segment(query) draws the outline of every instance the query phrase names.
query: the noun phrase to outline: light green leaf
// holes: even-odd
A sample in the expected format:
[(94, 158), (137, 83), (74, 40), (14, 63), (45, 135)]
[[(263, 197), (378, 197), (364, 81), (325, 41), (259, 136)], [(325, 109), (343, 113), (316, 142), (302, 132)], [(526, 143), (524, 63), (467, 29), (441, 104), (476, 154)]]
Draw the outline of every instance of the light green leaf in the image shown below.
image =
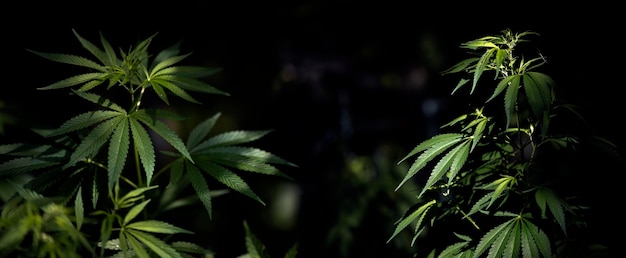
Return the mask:
[[(517, 103), (517, 99), (519, 87), (515, 87), (511, 84), (507, 89), (504, 100), (504, 106), (506, 118), (506, 128), (510, 127), (511, 122), (515, 109), (515, 107)], [(515, 83), (516, 80), (511, 81)]]
[[(418, 219), (422, 221), (431, 207), (436, 204), (436, 200), (431, 200), (413, 211), (410, 214), (403, 216), (403, 218), (396, 223), (396, 227), (391, 237), (387, 240), (387, 244), (388, 243), (415, 220)], [(416, 228), (420, 228), (420, 223), (416, 224)]]
[(130, 221), (136, 217), (145, 207), (145, 206), (152, 200), (148, 199), (136, 205), (132, 206), (132, 207), (128, 212), (124, 218), (122, 225), (126, 228), (126, 225), (128, 225)]
[(192, 54), (184, 54), (186, 55), (182, 55), (170, 57), (155, 64), (153, 68), (150, 72), (150, 77), (153, 78), (158, 76), (162, 73), (158, 73), (161, 71), (165, 68), (169, 67), (177, 63), (178, 63), (186, 58)]
[(481, 57), (476, 66), (476, 70), (475, 70), (472, 82), (472, 88), (470, 92), (471, 95), (474, 91), (478, 82), (478, 81), (490, 62), (493, 55), (499, 48), (498, 47), (494, 45), (491, 49), (487, 50)]
[(193, 232), (173, 225), (162, 221), (154, 220), (148, 220), (144, 221), (140, 221), (132, 223), (126, 225), (125, 228), (130, 228), (143, 231), (155, 233), (173, 234), (178, 233), (182, 233), (193, 234)]
[(103, 72), (107, 72), (106, 67), (86, 58), (74, 55), (65, 54), (49, 53), (40, 52), (28, 49), (26, 50), (46, 59), (56, 62), (85, 67), (90, 68)]
[(474, 255), (474, 258), (482, 257), (483, 253), (487, 251), (490, 247), (502, 234), (506, 234), (509, 229), (510, 229), (512, 224), (515, 223), (515, 219), (511, 219), (499, 225), (492, 229), (483, 236), (476, 247)]
[(100, 82), (95, 84), (100, 84), (103, 82), (107, 75), (106, 73), (85, 73), (87, 74), (76, 75), (54, 83), (44, 87), (36, 88), (39, 90), (43, 90), (58, 89), (70, 87), (84, 83), (94, 81)]
[(268, 175), (279, 176), (290, 180), (294, 180), (293, 179), (275, 167), (260, 160), (253, 158), (235, 154), (227, 153), (213, 153), (207, 156), (207, 159), (218, 164), (234, 168), (245, 171), (254, 172)]
[[(424, 147), (427, 148), (416, 160), (411, 166), (403, 179), (400, 184), (396, 187), (396, 191), (405, 183), (411, 178), (420, 170), (425, 167), (427, 163), (462, 140), (463, 134), (444, 134), (442, 135), (434, 136), (422, 143), (417, 146), (411, 153), (418, 151), (422, 151)], [(428, 147), (425, 143), (431, 144)]]
[(82, 224), (84, 220), (84, 206), (82, 198), (82, 187), (78, 187), (78, 189), (74, 203), (74, 211), (76, 222), (76, 229), (80, 231)]
[(265, 245), (256, 236), (251, 230), (246, 220), (243, 223), (245, 231), (245, 240), (247, 253), (250, 258), (268, 258), (270, 257)]
[(150, 234), (139, 231), (138, 230), (128, 229), (128, 234), (133, 236), (143, 244), (147, 246), (151, 250), (161, 257), (165, 258), (166, 257), (179, 258), (183, 257), (179, 253), (165, 242), (157, 238)]
[(196, 152), (196, 154), (207, 154), (212, 155), (215, 153), (231, 154), (233, 155), (245, 157), (262, 162), (276, 164), (286, 165), (294, 167), (298, 167), (297, 165), (286, 160), (276, 155), (266, 151), (256, 148), (246, 147), (232, 146), (223, 147), (211, 148), (201, 152)]
[(158, 85), (169, 90), (174, 94), (179, 97), (190, 102), (198, 104), (202, 104), (190, 95), (183, 89), (177, 85), (169, 81), (163, 80), (159, 78), (153, 78), (150, 82), (152, 86), (153, 85), (157, 84)]

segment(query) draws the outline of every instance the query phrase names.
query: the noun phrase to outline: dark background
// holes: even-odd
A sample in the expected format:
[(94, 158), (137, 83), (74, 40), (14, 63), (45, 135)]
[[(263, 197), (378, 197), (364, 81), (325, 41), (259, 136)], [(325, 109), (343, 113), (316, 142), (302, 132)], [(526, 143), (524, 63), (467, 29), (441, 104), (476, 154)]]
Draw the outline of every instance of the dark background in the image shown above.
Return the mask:
[[(201, 119), (222, 111), (221, 129), (274, 129), (272, 133), (258, 143), (260, 147), (297, 164), (300, 168), (284, 168), (296, 181), (286, 182), (271, 178), (249, 178), (268, 205), (264, 207), (245, 198), (232, 195), (217, 198), (214, 205), (215, 217), (211, 221), (196, 208), (172, 215), (185, 227), (198, 232), (196, 242), (202, 243), (222, 257), (233, 257), (244, 252), (242, 219), (246, 219), (277, 258), (292, 244), (300, 241), (300, 257), (353, 257), (402, 256), (412, 252), (409, 248), (385, 244), (392, 231), (391, 225), (404, 209), (395, 205), (392, 190), (380, 186), (376, 176), (367, 178), (360, 184), (350, 183), (349, 163), (361, 157), (371, 162), (379, 157), (396, 162), (420, 141), (436, 132), (438, 127), (459, 114), (466, 103), (457, 103), (449, 94), (458, 78), (445, 79), (438, 73), (466, 57), (458, 46), (463, 42), (487, 35), (494, 35), (507, 28), (517, 31), (531, 30), (541, 34), (533, 43), (549, 60), (546, 70), (559, 84), (561, 96), (582, 107), (594, 131), (622, 146), (625, 142), (619, 130), (623, 115), (621, 88), (623, 84), (622, 16), (617, 5), (598, 2), (556, 4), (522, 1), (514, 3), (484, 2), (473, 3), (392, 1), (278, 1), (270, 2), (194, 1), (187, 0), (167, 2), (120, 1), (69, 3), (22, 1), (5, 10), (2, 18), (3, 76), (0, 97), (19, 122), (29, 125), (56, 125), (80, 111), (65, 91), (38, 91), (34, 89), (72, 75), (63, 65), (51, 63), (27, 52), (26, 48), (46, 52), (72, 53), (88, 57), (72, 33), (72, 29), (98, 45), (100, 32), (115, 46), (128, 46), (157, 32), (151, 48), (155, 51), (182, 40), (182, 52), (194, 52), (187, 63), (222, 67), (224, 71), (210, 79), (210, 83), (232, 96), (200, 96), (203, 106), (180, 103), (183, 110)], [(615, 206), (618, 200), (616, 177), (624, 172), (624, 168), (597, 164), (574, 175), (595, 188), (579, 190), (596, 205), (591, 221), (593, 232), (613, 243), (609, 237), (618, 223)], [(284, 189), (295, 191), (296, 211), (292, 217), (275, 219), (274, 206)], [(379, 174), (393, 166), (368, 163)], [(20, 133), (24, 128), (8, 126), (5, 131)], [(180, 124), (179, 130), (188, 130), (191, 124)]]

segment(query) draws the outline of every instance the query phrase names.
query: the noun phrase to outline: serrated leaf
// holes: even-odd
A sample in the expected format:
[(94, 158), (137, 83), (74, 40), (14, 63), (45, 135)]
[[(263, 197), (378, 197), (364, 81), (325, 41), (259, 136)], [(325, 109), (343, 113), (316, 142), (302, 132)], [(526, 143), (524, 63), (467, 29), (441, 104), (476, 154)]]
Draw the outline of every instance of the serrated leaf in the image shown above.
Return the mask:
[(444, 75), (454, 73), (461, 72), (467, 69), (476, 63), (480, 58), (468, 58), (457, 63), (451, 67), (441, 73)]
[(187, 171), (187, 176), (193, 187), (196, 193), (206, 210), (208, 214), (210, 219), (212, 219), (212, 209), (211, 196), (209, 188), (204, 177), (200, 172), (198, 168), (192, 164), (185, 162)]
[(117, 125), (111, 137), (108, 152), (108, 161), (107, 165), (109, 189), (113, 189), (113, 187), (117, 182), (125, 166), (130, 144), (130, 131), (128, 121), (124, 116)]
[(542, 187), (537, 189), (535, 193), (535, 200), (537, 204), (540, 208), (542, 217), (546, 218), (546, 204), (551, 213), (552, 214), (566, 236), (567, 236), (567, 232), (565, 222), (565, 216), (564, 212), (563, 207), (568, 205), (565, 201), (553, 191), (548, 188)]
[[(515, 109), (515, 107), (517, 103), (517, 99), (519, 87), (511, 85), (507, 88), (504, 99), (504, 107), (506, 118), (506, 128), (508, 128), (511, 122)], [(511, 81), (515, 83), (515, 80)]]
[(511, 219), (497, 226), (486, 233), (481, 239), (475, 249), (474, 258), (482, 257), (483, 253), (487, 251), (491, 246), (501, 235), (506, 233), (511, 226), (515, 221), (515, 219)]
[(46, 86), (37, 88), (39, 90), (43, 90), (58, 89), (70, 87), (78, 85), (83, 83), (95, 81), (93, 83), (97, 84), (101, 84), (103, 82), (107, 75), (106, 73), (87, 73), (85, 74), (75, 75)]
[(218, 164), (234, 168), (245, 171), (261, 173), (267, 175), (279, 176), (290, 180), (294, 180), (292, 178), (273, 166), (264, 162), (264, 161), (253, 158), (235, 154), (229, 153), (212, 153), (212, 155), (208, 155), (207, 159)]
[(140, 221), (132, 223), (126, 225), (125, 228), (130, 228), (143, 231), (154, 233), (172, 234), (181, 233), (193, 234), (193, 232), (173, 225), (162, 221), (154, 220), (146, 220), (144, 221)]
[[(203, 81), (197, 79), (179, 76), (180, 75), (161, 75), (157, 78), (169, 81), (176, 84), (180, 88), (191, 91), (211, 94), (215, 94), (227, 96), (230, 96), (230, 94), (224, 91), (220, 90), (209, 84)], [(166, 69), (170, 71), (170, 68)]]
[(206, 119), (200, 123), (195, 126), (188, 136), (186, 145), (188, 149), (192, 149), (199, 143), (208, 136), (209, 133), (213, 128), (217, 121), (222, 114), (219, 112), (214, 115)]
[(105, 120), (110, 119), (114, 117), (120, 116), (120, 113), (116, 111), (89, 111), (91, 112), (86, 112), (73, 117), (65, 122), (58, 128), (46, 135), (46, 137), (51, 137), (59, 135), (65, 134), (85, 128), (101, 122)]
[(82, 187), (79, 187), (76, 196), (74, 204), (74, 211), (76, 222), (76, 229), (80, 231), (84, 218), (84, 206), (82, 198)]
[(177, 242), (172, 242), (170, 245), (176, 250), (187, 253), (191, 253), (209, 255), (213, 254), (214, 253), (210, 250), (205, 248), (197, 244), (189, 242), (179, 241), (175, 241)]
[(134, 257), (130, 255), (133, 254), (137, 256), (138, 257), (143, 257), (147, 258), (150, 257), (150, 256), (142, 243), (132, 234), (128, 232), (125, 231), (120, 234), (120, 239), (126, 243), (126, 241), (130, 244), (130, 248), (122, 248), (123, 257)]
[(88, 135), (83, 138), (81, 142), (76, 149), (72, 154), (68, 163), (63, 168), (67, 168), (74, 165), (78, 162), (89, 157), (95, 156), (100, 150), (102, 146), (106, 143), (113, 132), (114, 128), (116, 128), (118, 124), (124, 121), (124, 117), (115, 117), (117, 118), (110, 119), (101, 123), (92, 130)]
[(132, 207), (128, 212), (124, 218), (123, 222), (122, 223), (122, 224), (125, 228), (129, 223), (131, 221), (140, 213), (151, 200), (149, 199), (133, 206)]
[(103, 72), (107, 71), (105, 67), (91, 60), (84, 57), (73, 55), (65, 54), (51, 53), (47, 53), (26, 49), (28, 51), (46, 59), (56, 62), (73, 65), (94, 69)]
[[(413, 211), (407, 215), (403, 216), (403, 218), (396, 223), (396, 227), (391, 237), (387, 240), (387, 244), (402, 231), (414, 221), (417, 219), (421, 221), (425, 216), (431, 207), (436, 204), (436, 200), (431, 200)], [(419, 224), (415, 228), (419, 228)]]
[(220, 147), (207, 149), (206, 151), (200, 152), (196, 152), (196, 154), (210, 154), (217, 153), (230, 154), (238, 156), (245, 157), (262, 162), (267, 163), (286, 165), (294, 167), (298, 167), (297, 165), (286, 160), (276, 155), (261, 149), (249, 147), (229, 146), (224, 147)]
[(181, 255), (174, 249), (165, 242), (148, 233), (144, 233), (138, 230), (128, 229), (126, 232), (130, 235), (134, 236), (138, 240), (145, 245), (151, 250), (160, 256), (163, 257), (181, 258)]
[(189, 54), (185, 54), (183, 55), (173, 56), (154, 64), (154, 66), (150, 72), (150, 77), (152, 78), (156, 77), (160, 74), (159, 72), (165, 68), (169, 67), (183, 60), (189, 56), (191, 55)]
[(496, 51), (497, 51), (498, 47), (494, 45), (491, 49), (487, 50), (481, 57), (476, 66), (476, 70), (474, 72), (472, 83), (472, 87), (470, 91), (471, 95), (474, 91), (478, 82), (478, 81), (487, 67), (491, 60), (491, 58)]
[(167, 125), (160, 121), (155, 119), (155, 118), (144, 111), (142, 110), (130, 114), (131, 118), (137, 119), (149, 127), (183, 155), (190, 161), (193, 163), (194, 162), (183, 142), (174, 131), (167, 127)]
[(204, 171), (216, 179), (230, 188), (249, 197), (265, 206), (266, 205), (254, 192), (244, 180), (234, 173), (228, 169), (214, 163), (210, 162), (198, 162), (198, 166)]
[(22, 174), (34, 171), (44, 168), (55, 166), (60, 164), (60, 162), (55, 160), (50, 161), (43, 158), (38, 158), (24, 157), (10, 160), (0, 164), (0, 176), (10, 176), (15, 175)]
[(143, 166), (146, 178), (146, 182), (148, 186), (150, 185), (155, 167), (155, 153), (153, 144), (151, 139), (148, 133), (137, 121), (133, 119), (129, 119), (130, 128), (132, 133), (133, 139), (133, 143)]
[[(467, 152), (463, 151), (463, 147), (468, 148), (469, 146), (468, 141), (467, 141), (458, 145), (446, 153), (437, 163), (433, 169), (426, 183), (417, 198), (421, 198), (422, 195), (443, 177), (447, 173), (454, 162), (456, 155), (462, 154), (467, 154)], [(454, 172), (455, 176), (460, 168), (457, 163), (456, 171)], [(466, 157), (459, 157), (459, 162), (466, 159)], [(452, 177), (448, 181), (452, 182), (453, 178)]]
[(517, 74), (519, 75), (514, 75), (508, 76), (504, 78), (497, 84), (496, 88), (493, 93), (485, 102), (489, 102), (499, 95), (502, 91), (508, 87), (519, 87), (521, 75)]
[(200, 151), (207, 148), (224, 146), (241, 144), (250, 142), (261, 138), (271, 132), (273, 130), (263, 130), (247, 131), (239, 130), (237, 131), (232, 131), (221, 133), (212, 137), (196, 146), (190, 151), (195, 152)]
[(162, 78), (152, 78), (154, 79), (150, 80), (151, 85), (157, 85), (159, 86), (167, 89), (175, 95), (183, 99), (193, 103), (200, 104), (202, 103), (198, 101), (189, 94), (183, 89), (177, 85), (169, 81), (161, 79)]
[(72, 92), (78, 96), (93, 103), (101, 106), (105, 108), (111, 109), (125, 115), (126, 111), (120, 106), (108, 99), (96, 94), (92, 93), (84, 92), (73, 90)]
[(251, 230), (246, 220), (243, 223), (245, 231), (245, 240), (247, 253), (250, 258), (268, 258), (270, 257), (265, 245), (256, 236)]
[(75, 36), (79, 41), (80, 42), (82, 47), (87, 50), (92, 54), (100, 61), (106, 64), (105, 60), (109, 60), (106, 58), (106, 54), (95, 45), (88, 40), (79, 35), (77, 31), (73, 28), (72, 31)]
[(124, 207), (128, 205), (132, 205), (136, 199), (142, 198), (143, 193), (149, 190), (150, 190), (154, 189), (158, 187), (158, 185), (152, 185), (154, 186), (143, 187), (131, 190), (131, 191), (126, 194), (116, 202), (118, 206), (120, 206)]
[(411, 178), (420, 170), (426, 166), (426, 164), (436, 157), (462, 140), (463, 134), (444, 134), (432, 137), (418, 145), (409, 155), (412, 155), (423, 150), (426, 148), (424, 152), (420, 155), (418, 157), (414, 163), (412, 164), (404, 178), (396, 188), (396, 191), (405, 183)]

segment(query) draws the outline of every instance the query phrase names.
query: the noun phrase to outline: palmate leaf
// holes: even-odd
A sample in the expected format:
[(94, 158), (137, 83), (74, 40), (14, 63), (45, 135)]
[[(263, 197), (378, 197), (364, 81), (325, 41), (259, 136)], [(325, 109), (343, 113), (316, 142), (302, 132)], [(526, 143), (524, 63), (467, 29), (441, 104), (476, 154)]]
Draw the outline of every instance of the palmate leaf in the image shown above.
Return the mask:
[(132, 250), (136, 252), (141, 249), (143, 254), (137, 257), (150, 257), (143, 246), (147, 246), (149, 250), (155, 253), (161, 257), (182, 258), (181, 254), (179, 253), (171, 246), (164, 241), (154, 236), (154, 235), (137, 230), (131, 229), (127, 229), (122, 232), (128, 239), (131, 244)]
[(541, 119), (544, 115), (545, 112), (549, 111), (552, 101), (551, 87), (555, 84), (550, 77), (542, 73), (534, 72), (526, 72), (523, 77), (524, 87), (528, 102), (535, 117)]
[(101, 123), (97, 126), (83, 139), (79, 145), (72, 154), (68, 163), (63, 168), (67, 168), (74, 165), (80, 161), (96, 155), (104, 144), (108, 141), (111, 135), (118, 124), (125, 121), (125, 117), (117, 117), (112, 119), (107, 120)]
[(243, 222), (245, 233), (245, 241), (248, 258), (271, 258), (266, 247), (261, 241), (251, 230), (246, 220)]
[(131, 119), (136, 119), (150, 128), (184, 156), (186, 158), (193, 163), (194, 162), (185, 145), (178, 135), (173, 131), (164, 123), (158, 120), (158, 116), (151, 112), (144, 110), (139, 110), (134, 112), (129, 115)]
[(469, 151), (470, 141), (468, 140), (458, 145), (446, 153), (435, 166), (432, 171), (426, 183), (418, 196), (419, 199), (425, 192), (427, 190), (434, 185), (445, 175), (449, 173), (448, 183), (452, 182), (454, 178), (460, 169), (467, 158)]
[(201, 173), (199, 168), (192, 164), (184, 160), (186, 171), (187, 171), (186, 175), (191, 183), (197, 195), (204, 207), (208, 214), (210, 219), (212, 219), (212, 202), (211, 193), (207, 183), (204, 177)]
[[(166, 80), (164, 80), (160, 78), (154, 78), (150, 80), (150, 83), (155, 89), (159, 88), (159, 91), (162, 91), (162, 88), (168, 89), (171, 92), (177, 96), (192, 103), (201, 104), (201, 102), (200, 102), (195, 99), (190, 95), (183, 89), (178, 85)], [(169, 104), (167, 98), (162, 98), (168, 95), (162, 94), (158, 94), (164, 102)]]
[[(514, 216), (512, 219), (508, 220), (492, 229), (483, 236), (476, 247), (473, 258), (484, 257), (495, 258), (504, 257), (519, 257), (520, 255), (524, 257), (552, 257), (550, 243), (547, 235), (523, 216)], [(486, 256), (483, 255), (487, 252)]]
[(113, 189), (113, 187), (117, 182), (125, 166), (126, 161), (129, 149), (130, 141), (130, 131), (129, 126), (128, 119), (129, 118), (125, 117), (120, 119), (121, 120), (117, 125), (111, 137), (108, 152), (108, 161), (107, 165), (108, 175), (109, 189)]
[(567, 207), (567, 203), (551, 189), (543, 187), (539, 187), (535, 193), (535, 200), (537, 204), (540, 208), (542, 217), (545, 218), (546, 216), (546, 205), (549, 210), (561, 228), (564, 234), (567, 236), (567, 232), (565, 222), (565, 216), (563, 208)]
[(203, 159), (197, 163), (197, 166), (217, 180), (232, 189), (249, 197), (263, 205), (265, 204), (256, 194), (243, 179), (236, 174), (230, 170), (224, 167), (214, 163)]
[(445, 151), (459, 143), (463, 138), (464, 134), (441, 134), (432, 137), (425, 141), (421, 143), (417, 146), (406, 156), (401, 161), (405, 159), (418, 153), (423, 152), (410, 167), (407, 173), (403, 179), (396, 188), (396, 191), (419, 171), (427, 165), (427, 163)]
[(144, 169), (147, 183), (149, 187), (154, 172), (155, 166), (155, 151), (152, 142), (148, 133), (136, 120), (130, 119), (129, 122), (133, 138), (133, 143), (137, 152), (139, 156)]
[(416, 228), (416, 232), (421, 231), (418, 229), (423, 228), (421, 224), (430, 209), (436, 204), (436, 200), (432, 200), (420, 206), (416, 209), (404, 215), (399, 221), (395, 223), (396, 227), (391, 237), (387, 240), (387, 244), (402, 231), (408, 226), (416, 220), (417, 220)]
[(100, 35), (101, 42), (105, 50), (104, 51), (100, 50), (97, 46), (79, 35), (75, 29), (72, 29), (72, 31), (81, 44), (82, 47), (87, 50), (96, 57), (99, 61), (108, 66), (118, 65), (122, 61), (117, 58), (117, 56), (112, 48), (101, 32)]

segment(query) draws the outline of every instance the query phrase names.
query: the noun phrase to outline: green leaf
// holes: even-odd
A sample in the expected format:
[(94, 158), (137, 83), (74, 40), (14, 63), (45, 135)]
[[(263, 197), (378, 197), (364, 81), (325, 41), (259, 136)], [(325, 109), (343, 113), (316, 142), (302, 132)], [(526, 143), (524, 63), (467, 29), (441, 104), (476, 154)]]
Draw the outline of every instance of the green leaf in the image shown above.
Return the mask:
[(129, 228), (148, 232), (169, 234), (182, 233), (193, 234), (193, 232), (173, 225), (162, 221), (154, 220), (148, 220), (144, 221), (140, 221), (132, 223), (126, 225), (125, 228)]
[(486, 102), (489, 102), (499, 95), (502, 91), (508, 87), (519, 87), (520, 83), (520, 79), (521, 75), (517, 74), (519, 75), (514, 75), (508, 76), (504, 78), (499, 82), (494, 91), (494, 92), (489, 98)]
[(123, 257), (134, 257), (130, 254), (134, 254), (139, 258), (143, 257), (147, 258), (151, 256), (149, 254), (142, 243), (141, 244), (139, 239), (138, 239), (132, 234), (126, 231), (125, 231), (120, 234), (120, 239), (124, 242), (126, 238), (128, 240), (126, 240), (130, 245), (130, 250), (127, 249), (129, 248), (123, 248)]
[(38, 158), (24, 157), (10, 160), (0, 164), (0, 176), (9, 176), (26, 173), (38, 170), (44, 168), (55, 166), (60, 164), (60, 162), (56, 160), (48, 160), (44, 158)]
[(92, 111), (90, 112), (83, 113), (72, 118), (63, 123), (60, 127), (54, 130), (49, 134), (46, 135), (46, 137), (51, 137), (59, 135), (65, 134), (85, 128), (101, 122), (121, 115), (116, 111)]
[(124, 218), (122, 225), (126, 228), (126, 225), (128, 225), (130, 221), (136, 217), (145, 207), (151, 200), (149, 199), (144, 201), (139, 204), (132, 206), (132, 207), (128, 212)]
[(183, 89), (177, 85), (169, 81), (163, 80), (159, 78), (155, 78), (151, 80), (151, 84), (153, 85), (157, 84), (162, 87), (167, 89), (174, 94), (179, 97), (190, 102), (198, 104), (202, 103), (198, 101), (189, 94)]
[(43, 90), (58, 89), (70, 87), (84, 83), (93, 81), (96, 85), (103, 83), (107, 75), (106, 73), (88, 73), (86, 74), (76, 75), (54, 83), (44, 87), (36, 88), (39, 90)]
[[(467, 157), (460, 157), (457, 159), (456, 155), (462, 155), (467, 154), (467, 151), (462, 151), (469, 148), (469, 141), (467, 141), (458, 145), (446, 153), (435, 166), (432, 171), (425, 185), (418, 196), (419, 199), (425, 192), (427, 190), (440, 180), (449, 170), (455, 160), (458, 162), (464, 161)], [(455, 169), (458, 171), (454, 171), (454, 176), (460, 169), (462, 164), (454, 164), (456, 165)], [(451, 178), (447, 181), (451, 182), (454, 178)]]
[(76, 196), (74, 204), (74, 212), (76, 220), (76, 226), (77, 230), (81, 230), (82, 224), (84, 220), (84, 206), (82, 198), (82, 187), (79, 187)]
[(90, 68), (103, 72), (107, 72), (106, 67), (86, 58), (74, 55), (65, 54), (49, 53), (40, 52), (28, 49), (25, 49), (28, 51), (46, 59), (56, 62)]
[(175, 249), (170, 246), (165, 242), (157, 238), (150, 234), (139, 231), (138, 230), (128, 229), (128, 234), (133, 236), (143, 244), (147, 246), (151, 250), (161, 257), (166, 257), (179, 258), (183, 257)]
[(120, 113), (126, 115), (126, 111), (120, 106), (113, 102), (108, 99), (96, 94), (92, 93), (84, 92), (73, 90), (72, 92), (78, 96), (95, 104), (97, 104), (105, 108), (111, 109)]
[(187, 175), (196, 193), (206, 210), (208, 214), (210, 219), (212, 219), (212, 209), (211, 196), (209, 188), (203, 176), (198, 168), (189, 162), (185, 162), (187, 170)]
[(170, 57), (155, 64), (151, 71), (150, 72), (150, 77), (154, 77), (158, 76), (160, 71), (165, 68), (173, 65), (183, 60), (189, 56), (191, 55), (189, 54), (184, 54), (186, 55), (182, 55)]
[(448, 69), (442, 72), (442, 75), (461, 72), (464, 71), (469, 68), (477, 62), (478, 62), (480, 58), (469, 58), (456, 63), (455, 65)]
[(565, 222), (565, 216), (564, 212), (563, 207), (567, 206), (567, 203), (551, 189), (543, 187), (539, 187), (535, 193), (535, 200), (537, 204), (541, 210), (542, 217), (546, 218), (546, 204), (551, 213), (554, 217), (557, 222), (560, 226), (564, 234), (567, 236), (567, 232)]
[(128, 118), (123, 117), (119, 123), (117, 123), (116, 127), (111, 137), (110, 143), (108, 151), (108, 163), (107, 163), (109, 190), (116, 184), (125, 166), (129, 148), (130, 142), (130, 131), (128, 122)]
[(490, 62), (493, 55), (499, 48), (498, 47), (494, 45), (491, 49), (487, 50), (481, 57), (476, 66), (476, 70), (475, 70), (472, 82), (472, 88), (470, 92), (471, 95), (474, 91), (478, 82), (478, 81)]
[(149, 127), (177, 150), (189, 160), (193, 163), (194, 162), (183, 142), (174, 131), (167, 127), (167, 125), (147, 113), (143, 110), (141, 110), (130, 114), (131, 118), (137, 119)]
[(211, 155), (215, 153), (231, 154), (234, 155), (249, 158), (261, 162), (276, 164), (286, 165), (294, 167), (298, 167), (297, 165), (286, 160), (276, 155), (266, 151), (256, 148), (246, 147), (230, 146), (225, 147), (220, 147), (208, 149), (202, 152), (196, 152), (196, 154), (207, 154)]
[(170, 245), (176, 250), (182, 252), (188, 253), (201, 254), (206, 255), (202, 257), (206, 257), (208, 258), (208, 256), (214, 254), (213, 252), (199, 245), (193, 243), (181, 241), (175, 241), (177, 242), (172, 242)]
[[(162, 80), (166, 80), (170, 82), (174, 83), (179, 87), (186, 90), (197, 92), (212, 94), (217, 94), (226, 96), (230, 96), (230, 94), (218, 89), (211, 85), (203, 81), (196, 79), (184, 77), (177, 75), (160, 75), (158, 78)], [(178, 69), (178, 67), (172, 67), (165, 70), (169, 70)], [(178, 71), (175, 72), (178, 73)]]
[[(504, 99), (504, 106), (506, 118), (506, 128), (508, 128), (511, 123), (511, 119), (512, 119), (516, 104), (517, 104), (517, 99), (519, 87), (513, 86), (515, 85), (510, 85), (507, 89)], [(515, 83), (516, 80), (511, 81)]]
[(78, 39), (82, 46), (84, 48), (87, 50), (103, 63), (106, 64), (105, 60), (108, 60), (107, 55), (95, 45), (78, 34), (76, 30), (72, 28), (72, 31), (77, 39)]
[(257, 130), (255, 131), (235, 131), (225, 132), (214, 136), (196, 146), (192, 150), (192, 152), (195, 152), (203, 150), (207, 148), (241, 144), (250, 142), (261, 138), (273, 130)]
[(396, 223), (396, 227), (391, 237), (387, 240), (387, 244), (388, 243), (410, 224), (417, 219), (419, 221), (415, 228), (419, 228), (422, 221), (431, 207), (436, 204), (436, 200), (431, 200), (413, 211), (410, 214), (403, 216), (403, 218)]
[(250, 258), (270, 258), (270, 257), (265, 245), (258, 239), (250, 229), (246, 220), (242, 223), (244, 224), (245, 234), (246, 235), (245, 240), (247, 253)]
[(155, 151), (150, 137), (148, 133), (137, 121), (133, 119), (129, 119), (130, 128), (132, 133), (133, 139), (133, 143), (137, 152), (139, 156), (145, 172), (147, 185), (150, 185), (155, 167)]
[[(506, 234), (515, 222), (515, 219), (511, 219), (497, 226), (486, 233), (481, 239), (476, 247), (474, 255), (475, 258), (482, 257), (482, 254), (488, 250), (492, 245), (502, 234)], [(493, 257), (492, 255), (488, 257)]]
[(231, 171), (219, 165), (215, 164), (211, 162), (198, 162), (198, 166), (213, 177), (224, 184), (230, 188), (247, 196), (255, 200), (265, 206), (266, 205), (251, 189), (246, 182), (237, 175)]
[(527, 98), (529, 104), (536, 118), (541, 118), (545, 112), (549, 111), (550, 106), (552, 101), (551, 90), (551, 86), (554, 84), (551, 78), (544, 74), (536, 72), (528, 72), (524, 74), (524, 88)]
[(153, 189), (158, 188), (158, 185), (152, 185), (154, 186), (143, 187), (135, 189), (129, 192), (121, 198), (120, 199), (116, 201), (117, 205), (121, 207), (126, 207), (132, 205), (133, 205), (135, 200), (143, 198), (143, 193), (149, 190)]
[(245, 171), (254, 172), (268, 175), (279, 176), (290, 180), (294, 180), (293, 179), (275, 167), (260, 160), (254, 158), (236, 154), (228, 153), (213, 153), (207, 157), (209, 160), (218, 164), (234, 168)]
[(191, 149), (200, 143), (204, 139), (208, 136), (209, 133), (213, 128), (217, 121), (222, 114), (218, 112), (218, 113), (206, 119), (200, 123), (196, 125), (190, 133), (188, 137), (186, 147), (189, 149)]
[(418, 145), (413, 150), (408, 156), (413, 155), (418, 152), (424, 151), (416, 160), (411, 166), (403, 179), (400, 184), (396, 187), (396, 191), (405, 183), (411, 178), (420, 170), (426, 166), (426, 164), (436, 157), (462, 140), (463, 134), (443, 134), (441, 135), (434, 136)]
[(72, 154), (69, 163), (64, 166), (64, 169), (74, 165), (81, 160), (95, 156), (99, 151), (103, 145), (107, 142), (113, 131), (119, 124), (125, 121), (125, 117), (119, 117), (105, 121), (93, 129), (82, 141), (76, 149)]

